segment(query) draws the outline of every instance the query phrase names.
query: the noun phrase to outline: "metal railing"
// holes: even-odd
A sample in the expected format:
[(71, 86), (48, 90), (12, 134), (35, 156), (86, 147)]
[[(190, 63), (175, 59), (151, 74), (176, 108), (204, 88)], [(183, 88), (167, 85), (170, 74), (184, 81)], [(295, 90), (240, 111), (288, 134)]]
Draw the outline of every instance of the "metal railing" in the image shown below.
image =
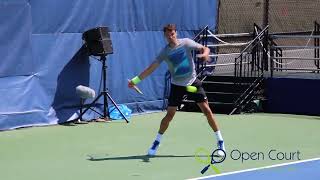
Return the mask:
[(266, 67), (265, 64), (266, 51), (268, 50), (267, 46), (268, 30), (268, 26), (258, 32), (256, 36), (242, 51), (240, 55), (236, 58), (235, 57), (234, 76), (237, 77), (259, 77), (263, 72)]
[(260, 87), (264, 78), (264, 71), (268, 70), (267, 57), (269, 44), (272, 43), (268, 38), (268, 25), (263, 30), (255, 24), (254, 33), (255, 31), (255, 37), (251, 43), (245, 48), (243, 50), (239, 56), (235, 60), (235, 65), (234, 76), (238, 78), (239, 80), (237, 83), (241, 85), (241, 78), (248, 77), (255, 78), (253, 82), (249, 86), (239, 97), (234, 103), (234, 107), (230, 114), (231, 115), (237, 111), (241, 110), (246, 107), (248, 103), (252, 101), (258, 88)]
[(237, 110), (241, 110), (245, 108), (249, 102), (250, 102), (254, 99), (255, 95), (255, 93), (259, 87), (262, 83), (264, 79), (263, 74), (261, 74), (260, 77), (256, 78), (252, 84), (241, 94), (239, 98), (235, 101), (233, 110), (228, 114), (231, 115), (237, 111)]
[[(206, 47), (207, 47), (208, 43), (208, 32), (209, 28), (207, 24), (193, 39), (194, 41), (199, 43)], [(199, 61), (197, 57), (197, 52), (195, 51), (193, 51), (193, 58), (195, 62), (196, 66), (196, 68), (197, 76), (201, 77), (204, 70), (206, 67), (206, 62), (202, 61)]]
[[(316, 22), (314, 22), (314, 30), (310, 31), (285, 33), (269, 33), (268, 26), (262, 29), (255, 24), (253, 33), (245, 33), (242, 35), (247, 37), (254, 36), (253, 40), (249, 41), (246, 43), (228, 43), (220, 39), (230, 35), (228, 34), (215, 34), (211, 33), (207, 26), (200, 31), (195, 37), (194, 40), (204, 45), (215, 49), (221, 47), (232, 47), (237, 46), (239, 47), (247, 45), (234, 60), (234, 63), (230, 62), (223, 64), (207, 64), (202, 61), (196, 61), (198, 76), (202, 76), (203, 69), (220, 66), (222, 67), (227, 66), (234, 66), (234, 77), (240, 79), (240, 81), (235, 83), (241, 83), (241, 79), (247, 77), (255, 78), (254, 82), (245, 91), (235, 102), (235, 107), (230, 114), (234, 113), (236, 111), (245, 107), (254, 97), (255, 93), (262, 83), (265, 75), (270, 72), (272, 78), (274, 72), (279, 71), (304, 71), (308, 70), (312, 72), (320, 73), (320, 25)], [(290, 49), (298, 49), (302, 49), (306, 50), (310, 49), (314, 52), (312, 57), (305, 56), (299, 57), (292, 56), (290, 57), (284, 56), (288, 54), (294, 54), (287, 50)], [(314, 64), (312, 69), (304, 67), (296, 69), (288, 66), (287, 60), (295, 61), (298, 59), (300, 63), (313, 61)], [(226, 53), (220, 54), (216, 53), (209, 56), (216, 59), (220, 56), (224, 56), (237, 55), (234, 53)], [(308, 38), (309, 38), (308, 42), (306, 46), (299, 46), (299, 40)], [(285, 39), (296, 38), (298, 40), (294, 41), (292, 45), (283, 44), (283, 42), (290, 42)], [(214, 38), (215, 44), (208, 43), (208, 38)], [(313, 45), (307, 46), (311, 39), (313, 40)], [(195, 53), (193, 58), (197, 60)], [(240, 34), (233, 34), (234, 36), (238, 36)], [(308, 55), (313, 54), (308, 51)]]
[[(207, 75), (212, 75), (214, 71), (216, 73), (217, 67), (220, 70), (225, 70), (229, 66), (233, 74), (233, 69), (234, 63), (233, 58), (240, 54), (240, 51), (233, 52), (229, 53), (217, 53), (223, 48), (232, 48), (230, 49), (236, 48), (241, 49), (250, 43), (254, 33), (245, 33), (223, 34), (215, 34), (206, 26), (194, 37), (194, 41), (195, 41), (209, 48), (210, 48), (211, 52), (209, 56), (211, 58), (210, 62), (205, 62), (201, 60), (198, 60), (197, 55), (196, 57), (197, 52), (194, 52), (193, 55), (195, 62), (196, 66), (197, 76), (201, 78)], [(227, 39), (230, 41), (241, 41), (239, 42), (227, 42), (221, 38)], [(217, 63), (220, 58), (221, 62)], [(248, 41), (244, 41), (245, 38)], [(229, 58), (232, 61), (228, 61)], [(221, 72), (225, 74), (225, 71)], [(243, 40), (236, 39), (240, 38)]]
[[(278, 45), (272, 44), (270, 48), (270, 52), (269, 56), (270, 62), (270, 69), (271, 77), (275, 76), (274, 75), (274, 71), (280, 71), (303, 72), (320, 73), (320, 26), (315, 20), (314, 27), (313, 31), (298, 32), (286, 33), (276, 33), (270, 35), (270, 39), (282, 42), (282, 45)], [(281, 49), (281, 56), (277, 56), (277, 49)], [(300, 45), (298, 44), (304, 41), (308, 42), (304, 45)], [(314, 41), (313, 45), (309, 45), (309, 43), (312, 39)], [(294, 41), (294, 44), (289, 44), (291, 41)], [(314, 57), (310, 56), (313, 50), (313, 56)]]

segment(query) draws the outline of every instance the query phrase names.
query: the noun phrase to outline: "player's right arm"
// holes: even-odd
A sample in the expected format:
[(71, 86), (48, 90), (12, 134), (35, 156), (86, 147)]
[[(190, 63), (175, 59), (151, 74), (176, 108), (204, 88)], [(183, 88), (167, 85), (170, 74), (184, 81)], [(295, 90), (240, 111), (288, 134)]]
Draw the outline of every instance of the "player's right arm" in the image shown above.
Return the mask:
[(144, 79), (151, 74), (154, 70), (158, 68), (160, 64), (158, 62), (154, 62), (146, 68), (139, 76), (139, 77), (142, 81)]
[[(144, 79), (151, 74), (154, 70), (158, 68), (160, 64), (158, 61), (155, 61), (150, 65), (141, 73), (137, 76), (133, 78), (133, 79), (128, 82), (128, 87), (132, 88), (134, 85), (140, 82), (140, 81)], [(134, 82), (134, 81), (138, 80), (139, 82)]]
[(140, 81), (144, 79), (151, 74), (154, 70), (158, 68), (161, 63), (166, 59), (166, 53), (165, 48), (163, 48), (155, 59), (143, 72), (131, 79), (128, 83), (128, 87), (132, 88), (133, 87), (139, 83)]

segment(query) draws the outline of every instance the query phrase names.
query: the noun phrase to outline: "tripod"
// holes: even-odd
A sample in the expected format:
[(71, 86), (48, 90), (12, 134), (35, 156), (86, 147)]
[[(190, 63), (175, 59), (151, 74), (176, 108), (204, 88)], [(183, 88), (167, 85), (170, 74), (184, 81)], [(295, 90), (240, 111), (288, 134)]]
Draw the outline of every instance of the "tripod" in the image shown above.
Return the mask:
[[(89, 105), (85, 110), (81, 111), (79, 117), (81, 121), (83, 114), (90, 109), (102, 116), (103, 119), (109, 119), (108, 101), (108, 98), (120, 113), (127, 123), (129, 123), (128, 119), (125, 116), (121, 111), (118, 106), (112, 98), (108, 92), (106, 82), (106, 72), (107, 68), (106, 63), (106, 57), (101, 55), (99, 61), (102, 62), (102, 71), (103, 89), (100, 93)], [(103, 96), (103, 114), (100, 113), (90, 108), (99, 100), (99, 98)]]

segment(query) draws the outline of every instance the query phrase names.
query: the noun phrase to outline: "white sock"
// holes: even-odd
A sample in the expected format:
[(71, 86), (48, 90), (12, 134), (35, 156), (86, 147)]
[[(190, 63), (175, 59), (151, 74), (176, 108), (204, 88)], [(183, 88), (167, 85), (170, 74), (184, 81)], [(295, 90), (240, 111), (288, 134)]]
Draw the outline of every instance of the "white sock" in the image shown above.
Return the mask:
[(156, 141), (160, 142), (163, 134), (158, 133), (156, 137)]
[(220, 130), (219, 130), (215, 132), (216, 137), (218, 141), (223, 141), (223, 140)]

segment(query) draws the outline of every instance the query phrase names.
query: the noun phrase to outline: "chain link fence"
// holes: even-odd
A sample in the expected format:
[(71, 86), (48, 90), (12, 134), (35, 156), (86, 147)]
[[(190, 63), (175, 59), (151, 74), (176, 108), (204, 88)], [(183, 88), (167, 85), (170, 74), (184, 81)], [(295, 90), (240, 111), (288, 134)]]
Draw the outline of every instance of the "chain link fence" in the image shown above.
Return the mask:
[[(290, 38), (278, 38), (273, 41), (279, 46), (286, 46), (282, 52), (282, 57), (294, 57), (289, 59), (273, 59), (274, 63), (281, 65), (282, 68), (291, 69), (317, 69), (315, 60), (302, 60), (307, 58), (311, 59), (315, 57), (315, 52), (314, 45), (316, 40), (317, 39), (311, 36), (315, 35), (314, 28), (314, 21), (320, 22), (320, 15), (319, 11), (320, 7), (320, 1), (316, 0), (269, 0), (269, 4), (267, 0), (244, 0), (240, 1), (230, 0), (220, 0), (219, 2), (217, 34), (225, 34), (254, 33), (254, 23), (261, 27), (265, 24), (269, 24), (269, 34), (287, 34), (291, 36)], [(216, 59), (217, 64), (233, 64), (238, 52), (239, 54), (245, 46), (221, 46), (216, 49), (217, 56)], [(220, 38), (222, 40), (228, 43), (244, 43), (252, 41), (252, 36), (225, 36)], [(234, 66), (230, 65), (228, 66), (217, 66), (215, 69), (215, 74), (230, 74), (234, 71)], [(298, 34), (306, 36), (303, 38), (296, 36)], [(290, 48), (290, 46), (295, 46), (294, 48)]]

